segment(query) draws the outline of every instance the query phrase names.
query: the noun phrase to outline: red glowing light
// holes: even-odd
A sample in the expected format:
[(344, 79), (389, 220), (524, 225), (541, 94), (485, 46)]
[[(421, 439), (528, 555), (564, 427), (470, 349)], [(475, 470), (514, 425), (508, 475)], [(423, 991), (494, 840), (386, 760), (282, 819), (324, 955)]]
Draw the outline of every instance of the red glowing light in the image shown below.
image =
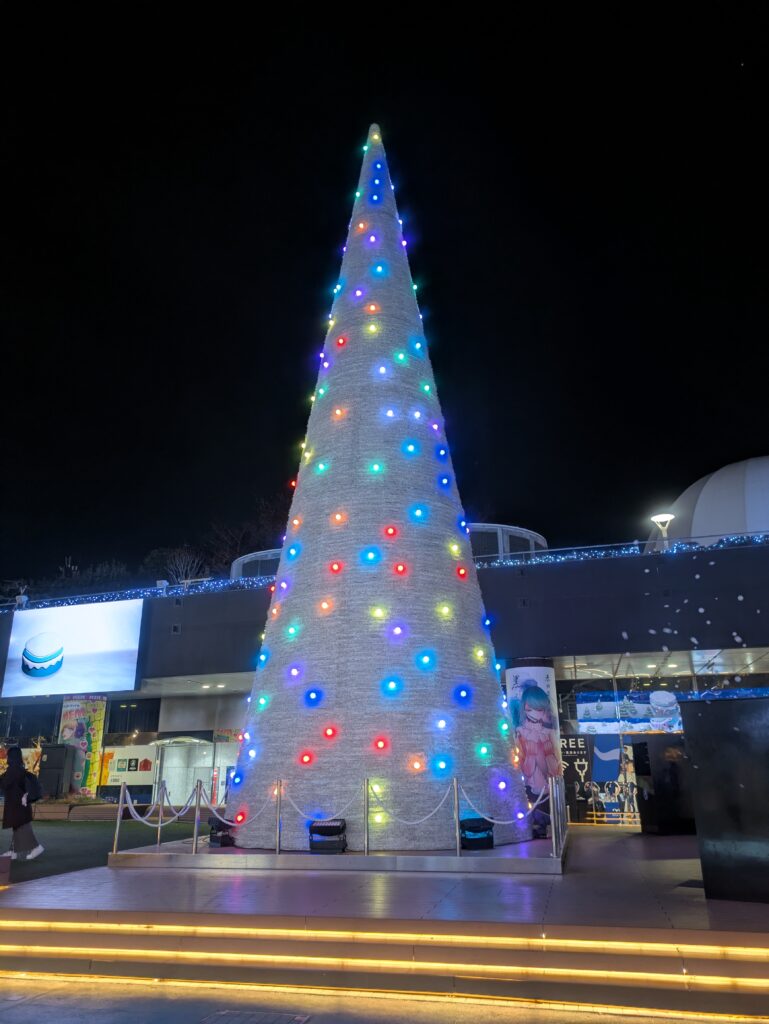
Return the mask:
[(463, 579), (467, 577), (467, 570), (464, 566), (459, 566), (456, 571), (458, 576)]
[(296, 479), (294, 479), (290, 481), (290, 487), (292, 488), (296, 488), (297, 483)]
[(338, 574), (342, 571), (343, 567), (343, 563), (339, 561), (332, 561), (329, 567), (331, 572), (334, 574)]
[(329, 726), (324, 729), (324, 736), (329, 739), (335, 738), (337, 731), (333, 726)]
[(388, 743), (387, 739), (384, 737), (377, 737), (374, 741), (374, 746), (375, 750), (380, 751), (387, 749)]
[(395, 563), (394, 570), (397, 575), (402, 576), (406, 575), (408, 571), (407, 566), (403, 563)]
[(244, 737), (242, 733), (239, 733), (237, 739), (238, 737), (238, 742), (243, 742)]
[(246, 819), (246, 814), (242, 811), (238, 811), (235, 816), (235, 822), (238, 824), (242, 824)]
[(340, 336), (336, 339), (336, 343), (339, 348), (344, 347), (347, 342), (347, 338), (344, 336)]
[(274, 593), (276, 589), (275, 584), (271, 584), (273, 585), (270, 585), (269, 589), (271, 593)]
[(311, 753), (305, 750), (300, 756), (300, 762), (305, 765), (312, 763), (313, 757)]
[(398, 531), (396, 527), (391, 525), (389, 525), (384, 528), (384, 534), (389, 538), (394, 538), (398, 535)]

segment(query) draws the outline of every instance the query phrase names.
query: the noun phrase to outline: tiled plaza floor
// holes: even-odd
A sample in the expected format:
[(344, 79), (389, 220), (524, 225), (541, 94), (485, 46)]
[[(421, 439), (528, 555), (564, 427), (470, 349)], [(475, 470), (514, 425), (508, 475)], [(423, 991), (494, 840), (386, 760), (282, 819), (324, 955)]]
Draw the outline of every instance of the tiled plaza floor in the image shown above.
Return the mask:
[(138, 870), (99, 868), (14, 885), (0, 893), (0, 913), (8, 917), (12, 908), (47, 909), (70, 912), (103, 910), (259, 916), (495, 922), (510, 924), (677, 929), (707, 929), (725, 932), (769, 932), (769, 908), (764, 904), (704, 899), (695, 837), (649, 837), (624, 830), (582, 829), (574, 829), (564, 876), (518, 875), (461, 876), (442, 874), (323, 872)]

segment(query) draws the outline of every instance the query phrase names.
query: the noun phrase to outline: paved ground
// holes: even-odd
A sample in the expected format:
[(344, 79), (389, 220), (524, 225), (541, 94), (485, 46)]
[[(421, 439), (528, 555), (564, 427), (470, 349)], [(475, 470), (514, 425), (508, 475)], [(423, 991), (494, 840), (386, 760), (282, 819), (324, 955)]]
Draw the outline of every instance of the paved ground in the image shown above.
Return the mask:
[[(109, 821), (91, 822), (53, 822), (37, 821), (32, 824), (36, 835), (45, 848), (44, 854), (29, 863), (14, 861), (11, 868), (11, 882), (23, 882), (65, 872), (79, 871), (106, 864), (107, 854), (112, 850), (115, 823)], [(133, 821), (121, 823), (120, 842), (121, 849), (131, 849), (147, 845), (153, 841), (156, 834), (152, 829)], [(164, 842), (182, 839), (192, 834), (192, 825), (173, 823), (163, 828)], [(9, 848), (11, 831), (5, 831), (0, 834), (0, 852)]]
[(11, 886), (0, 894), (0, 914), (10, 915), (12, 907), (80, 910), (147, 910), (170, 913), (328, 917), (492, 922), (605, 927), (769, 932), (769, 908), (764, 904), (704, 899), (695, 837), (654, 837), (619, 829), (574, 829), (566, 873), (562, 876), (521, 875), (457, 876), (437, 874), (258, 871), (254, 872), (109, 869), (102, 867), (67, 876), (65, 900), (60, 886), (46, 879)]
[[(71, 983), (43, 984), (36, 982), (4, 983), (0, 991), (0, 1018), (4, 1024), (38, 1024), (48, 1016), (55, 1016), (57, 1024), (79, 1024), (102, 1021), (106, 1024), (217, 1024), (294, 1024), (295, 1017), (309, 1016), (309, 1024), (482, 1024), (612, 1024), (612, 1015), (602, 1014), (546, 1011), (529, 1007), (520, 1008), (440, 1002), (418, 1002), (411, 999), (380, 1000), (368, 997), (311, 996), (302, 994), (276, 995), (247, 995), (219, 990), (203, 994), (180, 989), (159, 992), (157, 986), (100, 986), (96, 991)], [(633, 1017), (634, 1024), (652, 1024), (649, 1017)], [(235, 1016), (249, 1010), (253, 1018)], [(680, 1019), (669, 1015), (666, 1020), (673, 1022)]]

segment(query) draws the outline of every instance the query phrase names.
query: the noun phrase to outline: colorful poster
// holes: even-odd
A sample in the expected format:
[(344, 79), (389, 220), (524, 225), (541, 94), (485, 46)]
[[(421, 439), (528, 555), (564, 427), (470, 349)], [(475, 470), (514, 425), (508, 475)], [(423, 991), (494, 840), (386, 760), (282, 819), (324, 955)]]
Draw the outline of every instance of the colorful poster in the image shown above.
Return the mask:
[(106, 697), (67, 698), (63, 701), (61, 721), (59, 733), (59, 742), (73, 746), (76, 751), (71, 789), (81, 795), (95, 797), (99, 781), (100, 760), (106, 713)]
[(548, 666), (527, 666), (506, 671), (506, 680), (509, 708), (513, 724), (520, 766), (530, 798), (539, 796), (548, 787), (548, 778), (561, 776), (560, 741), (553, 668)]
[(100, 785), (105, 786), (119, 786), (124, 780), (130, 787), (153, 785), (155, 776), (155, 766), (158, 754), (158, 746), (146, 745), (148, 746), (106, 747), (103, 752)]
[[(26, 770), (35, 774), (39, 774), (42, 749), (39, 744), (31, 748), (22, 748), (22, 754)], [(0, 776), (7, 770), (7, 754), (9, 747), (0, 745)]]

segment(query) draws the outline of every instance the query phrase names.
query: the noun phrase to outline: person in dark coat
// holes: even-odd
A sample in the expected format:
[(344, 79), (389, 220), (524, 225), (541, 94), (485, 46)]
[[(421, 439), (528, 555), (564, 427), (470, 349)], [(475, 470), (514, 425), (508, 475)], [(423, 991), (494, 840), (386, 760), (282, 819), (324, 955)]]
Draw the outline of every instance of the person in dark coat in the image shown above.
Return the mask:
[(0, 791), (4, 796), (2, 829), (13, 829), (11, 849), (2, 855), (12, 859), (25, 860), (34, 859), (43, 852), (43, 847), (39, 843), (32, 829), (32, 807), (28, 800), (28, 782), (21, 749), (17, 746), (9, 748), (7, 756), (7, 770), (0, 778)]

